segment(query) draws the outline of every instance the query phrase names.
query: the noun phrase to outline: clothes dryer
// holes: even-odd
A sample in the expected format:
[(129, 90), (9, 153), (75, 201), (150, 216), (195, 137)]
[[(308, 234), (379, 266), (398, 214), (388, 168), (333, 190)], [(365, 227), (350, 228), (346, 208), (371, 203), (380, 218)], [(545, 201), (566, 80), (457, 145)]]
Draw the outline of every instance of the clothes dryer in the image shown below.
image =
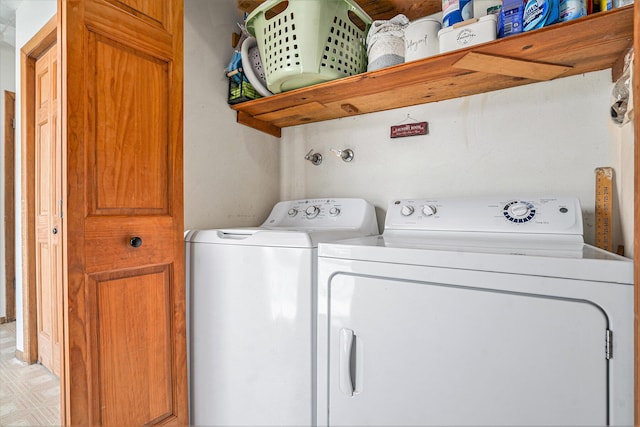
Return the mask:
[(311, 426), (315, 419), (315, 360), (317, 243), (353, 237), (379, 234), (374, 207), (362, 199), (305, 199), (278, 203), (261, 227), (190, 231), (185, 234), (186, 246), (188, 294), (188, 326), (191, 423), (195, 425), (243, 426)]
[(633, 425), (633, 261), (583, 243), (582, 211), (576, 198), (536, 197), (532, 198), (504, 198), (395, 200), (389, 205), (383, 235), (319, 244), (318, 363), (318, 426), (420, 426), (629, 425)]

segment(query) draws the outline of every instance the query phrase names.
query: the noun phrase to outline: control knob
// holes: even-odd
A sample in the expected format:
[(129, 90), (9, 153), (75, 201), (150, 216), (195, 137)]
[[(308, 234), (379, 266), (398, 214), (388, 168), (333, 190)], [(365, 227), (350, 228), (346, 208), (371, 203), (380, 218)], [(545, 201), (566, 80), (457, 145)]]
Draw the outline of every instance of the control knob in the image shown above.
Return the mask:
[(432, 205), (425, 205), (422, 209), (422, 211), (423, 215), (427, 217), (435, 215), (437, 211), (436, 207)]
[(529, 204), (521, 202), (517, 202), (517, 203), (511, 205), (508, 210), (512, 217), (523, 217), (527, 216), (530, 210)]
[(317, 217), (320, 212), (320, 209), (316, 206), (309, 206), (305, 211), (307, 218), (311, 218), (310, 219)]
[(293, 208), (292, 208), (288, 210), (288, 213), (289, 217), (295, 217), (297, 215), (298, 211), (297, 209)]
[(332, 216), (336, 216), (340, 214), (340, 209), (336, 207), (332, 207), (329, 211), (329, 214)]
[(404, 205), (403, 207), (402, 205), (401, 212), (400, 210), (401, 215), (406, 217), (411, 216), (414, 212), (414, 207), (410, 205)]
[(512, 201), (506, 204), (503, 209), (503, 214), (506, 219), (514, 223), (524, 223), (528, 222), (533, 219), (536, 213), (536, 210), (534, 205), (528, 202), (515, 200), (517, 201)]

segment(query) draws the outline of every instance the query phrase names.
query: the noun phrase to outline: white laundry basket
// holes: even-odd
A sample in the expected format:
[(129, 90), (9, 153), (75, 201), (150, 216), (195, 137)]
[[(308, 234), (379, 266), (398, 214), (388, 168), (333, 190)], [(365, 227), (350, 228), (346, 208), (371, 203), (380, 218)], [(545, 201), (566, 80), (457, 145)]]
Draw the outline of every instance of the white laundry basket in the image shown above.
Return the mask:
[[(271, 92), (278, 93), (364, 72), (367, 66), (365, 38), (372, 19), (352, 0), (268, 0), (256, 9), (247, 17), (246, 28), (257, 40), (263, 65), (266, 72), (267, 86)], [(286, 8), (282, 10), (283, 3), (287, 3)]]

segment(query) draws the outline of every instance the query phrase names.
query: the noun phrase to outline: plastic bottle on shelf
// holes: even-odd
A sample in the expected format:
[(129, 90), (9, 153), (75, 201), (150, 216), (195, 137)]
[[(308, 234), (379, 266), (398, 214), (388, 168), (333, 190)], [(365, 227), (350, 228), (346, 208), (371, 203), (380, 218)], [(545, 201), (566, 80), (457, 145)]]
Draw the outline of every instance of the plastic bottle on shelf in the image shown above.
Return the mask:
[(559, 4), (558, 0), (528, 0), (525, 5), (523, 15), (523, 31), (529, 31), (547, 26), (559, 21)]
[(613, 0), (588, 0), (591, 1), (591, 13), (596, 13), (608, 10), (611, 10), (613, 7)]
[(559, 21), (563, 22), (579, 18), (587, 14), (587, 10), (585, 0), (560, 0), (559, 7), (559, 15), (560, 13)]

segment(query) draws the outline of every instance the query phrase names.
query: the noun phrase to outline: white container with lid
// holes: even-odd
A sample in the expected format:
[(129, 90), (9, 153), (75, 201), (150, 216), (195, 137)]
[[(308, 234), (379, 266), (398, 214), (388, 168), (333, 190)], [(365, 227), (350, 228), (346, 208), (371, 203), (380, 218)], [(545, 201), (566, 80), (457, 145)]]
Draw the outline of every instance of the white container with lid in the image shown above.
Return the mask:
[(459, 23), (451, 27), (441, 29), (438, 33), (439, 44), (441, 53), (464, 48), (494, 40), (496, 39), (497, 33), (497, 19), (496, 15), (488, 15), (480, 18), (476, 18)]
[(416, 60), (427, 57), (436, 55), (440, 52), (438, 40), (438, 32), (442, 26), (441, 20), (433, 17), (425, 17), (411, 22), (405, 30), (405, 62)]

